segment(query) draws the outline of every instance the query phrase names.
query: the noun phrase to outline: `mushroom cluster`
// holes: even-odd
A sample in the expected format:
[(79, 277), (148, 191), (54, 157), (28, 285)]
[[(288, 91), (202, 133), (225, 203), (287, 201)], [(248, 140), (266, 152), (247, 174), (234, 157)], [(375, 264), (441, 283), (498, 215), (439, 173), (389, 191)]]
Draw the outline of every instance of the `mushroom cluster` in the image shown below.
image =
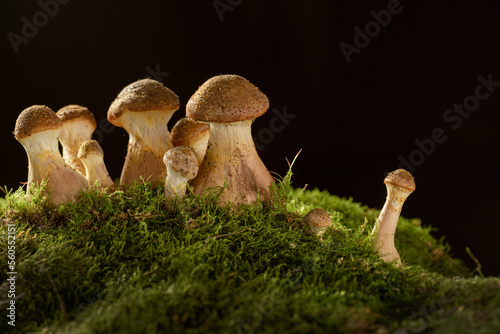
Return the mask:
[[(113, 124), (124, 129), (129, 136), (128, 148), (120, 179), (120, 185), (130, 185), (137, 181), (147, 181), (157, 186), (164, 181), (164, 194), (167, 199), (181, 198), (185, 196), (188, 182), (196, 195), (217, 188), (221, 190), (218, 200), (219, 206), (249, 204), (259, 200), (268, 202), (271, 198), (270, 186), (274, 183), (274, 179), (258, 155), (251, 134), (251, 123), (269, 109), (269, 100), (260, 90), (246, 79), (237, 75), (218, 75), (204, 82), (191, 97), (186, 106), (186, 115), (177, 122), (170, 133), (167, 124), (180, 105), (178, 96), (160, 82), (150, 79), (142, 79), (128, 85), (120, 92), (109, 108), (107, 118)], [(104, 153), (98, 142), (91, 139), (96, 123), (94, 116), (86, 107), (73, 104), (59, 109), (56, 113), (46, 106), (34, 105), (22, 111), (16, 122), (14, 136), (23, 146), (28, 156), (29, 169), (27, 187), (27, 198), (31, 196), (34, 189), (46, 181), (48, 196), (55, 205), (77, 201), (80, 192), (93, 187), (113, 190), (115, 185), (104, 163)], [(388, 175), (384, 181), (387, 188), (387, 199), (372, 232), (374, 236), (373, 247), (383, 261), (401, 263), (400, 257), (393, 241), (403, 203), (415, 189), (413, 175), (401, 168)], [(303, 219), (309, 233), (320, 238), (332, 223), (330, 216), (325, 210), (317, 208), (310, 211)], [(59, 142), (62, 147), (62, 155), (59, 149)]]
[(88, 181), (82, 174), (71, 167), (62, 157), (59, 151), (58, 144), (58, 138), (60, 134), (62, 126), (61, 122), (56, 113), (47, 106), (39, 105), (34, 105), (22, 111), (16, 122), (14, 134), (15, 138), (22, 144), (28, 156), (29, 169), (27, 187), (27, 196), (30, 197), (33, 189), (40, 185), (45, 179), (49, 193), (49, 197), (56, 206), (66, 202), (74, 202), (77, 200), (79, 191), (88, 189), (89, 185)]
[[(108, 120), (113, 124), (124, 129), (130, 135), (127, 151), (120, 178), (120, 185), (130, 185), (137, 181), (151, 182), (155, 186), (165, 182), (165, 194), (167, 198), (184, 197), (188, 181), (196, 194), (217, 187), (224, 187), (219, 199), (219, 205), (236, 204), (249, 204), (259, 199), (264, 201), (270, 198), (269, 186), (275, 181), (258, 156), (251, 134), (251, 122), (267, 111), (269, 104), (267, 97), (256, 87), (244, 78), (236, 75), (219, 75), (208, 80), (196, 91), (187, 104), (185, 117), (179, 120), (170, 133), (167, 125), (173, 114), (180, 106), (179, 97), (161, 83), (151, 79), (144, 79), (131, 83), (122, 90), (111, 104), (107, 113)], [(16, 124), (15, 137), (26, 149), (29, 161), (28, 196), (33, 188), (45, 180), (53, 203), (76, 202), (79, 191), (92, 187), (105, 188), (114, 187), (114, 183), (109, 174), (103, 160), (104, 153), (98, 142), (91, 139), (96, 126), (94, 115), (85, 107), (73, 104), (59, 109), (56, 114), (46, 106), (32, 106), (21, 113)], [(62, 147), (62, 155), (59, 150), (58, 141)]]

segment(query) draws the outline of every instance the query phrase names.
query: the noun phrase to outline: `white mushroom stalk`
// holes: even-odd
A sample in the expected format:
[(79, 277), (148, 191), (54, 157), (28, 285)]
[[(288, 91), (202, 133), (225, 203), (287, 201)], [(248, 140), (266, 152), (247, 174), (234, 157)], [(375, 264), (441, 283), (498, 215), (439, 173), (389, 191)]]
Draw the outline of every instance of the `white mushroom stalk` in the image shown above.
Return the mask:
[(114, 183), (109, 174), (105, 165), (104, 160), (104, 153), (101, 147), (97, 141), (93, 140), (89, 140), (82, 143), (78, 153), (78, 158), (81, 160), (85, 167), (86, 177), (89, 182), (90, 186), (95, 187), (102, 189), (109, 187), (113, 187)]
[(86, 178), (81, 174), (69, 166), (63, 159), (59, 151), (57, 139), (61, 130), (61, 122), (53, 111), (49, 108), (45, 106), (35, 105), (24, 110), (17, 119), (16, 126), (14, 133), (15, 137), (23, 146), (27, 152), (29, 165), (27, 192), (27, 196), (30, 197), (33, 189), (39, 186), (43, 180), (47, 180), (47, 187), (49, 191), (49, 195), (54, 205), (59, 205), (66, 202), (74, 202), (77, 200), (79, 191), (88, 189), (88, 183)]
[(165, 182), (165, 198), (172, 199), (176, 197), (181, 198), (185, 196), (188, 181), (194, 178), (198, 172), (198, 167), (195, 150), (188, 146), (178, 146), (166, 152), (163, 159), (167, 169), (167, 176)]
[(195, 192), (214, 187), (226, 187), (224, 191), (219, 198), (219, 203), (224, 204), (228, 202), (249, 204), (255, 201), (258, 196), (261, 201), (270, 198), (269, 184), (275, 182), (257, 153), (251, 134), (251, 128), (252, 120), (230, 123), (210, 123), (210, 135), (206, 154), (197, 177), (192, 182)]
[(210, 123), (210, 135), (206, 152), (197, 177), (190, 182), (194, 189), (194, 193), (200, 193), (210, 188), (219, 187), (225, 187), (218, 200), (219, 205), (236, 204), (249, 204), (257, 200), (266, 201), (270, 199), (270, 185), (275, 181), (258, 155), (251, 134), (251, 125), (254, 119), (265, 113), (269, 105), (268, 98), (246, 79), (235, 75), (221, 75), (210, 79), (201, 86), (188, 102), (186, 109), (187, 116), (197, 121)]
[(401, 264), (400, 256), (395, 246), (394, 238), (396, 231), (398, 222), (403, 205), (408, 196), (415, 190), (415, 184), (413, 176), (404, 169), (399, 169), (389, 174), (384, 181), (386, 185), (387, 191), (386, 201), (374, 227), (372, 234), (376, 234), (373, 244), (374, 250), (379, 253), (382, 260), (388, 262), (396, 261)]
[(112, 104), (108, 112), (108, 120), (113, 124), (123, 128), (129, 133), (129, 141), (127, 153), (120, 180), (120, 184), (131, 185), (135, 180), (139, 181), (143, 179), (156, 185), (161, 181), (165, 180), (167, 173), (166, 168), (162, 161), (163, 154), (173, 147), (167, 125), (173, 113), (178, 109), (180, 104), (177, 96), (170, 90), (158, 82), (150, 79), (144, 79), (133, 83), (124, 88)]
[(78, 152), (81, 145), (84, 141), (90, 140), (93, 133), (97, 126), (95, 119), (92, 113), (85, 107), (77, 105), (68, 105), (58, 110), (56, 114), (62, 122), (61, 132), (58, 138), (63, 148), (63, 159), (72, 167), (81, 173), (85, 176), (85, 167), (78, 157)]

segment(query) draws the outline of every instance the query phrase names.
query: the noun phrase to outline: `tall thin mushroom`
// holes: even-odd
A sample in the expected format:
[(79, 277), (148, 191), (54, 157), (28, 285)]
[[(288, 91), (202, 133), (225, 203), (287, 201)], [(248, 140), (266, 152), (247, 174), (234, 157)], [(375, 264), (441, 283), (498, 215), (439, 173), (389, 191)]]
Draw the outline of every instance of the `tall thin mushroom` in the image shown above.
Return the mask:
[(388, 174), (384, 181), (387, 189), (387, 194), (386, 201), (374, 227), (372, 234), (377, 234), (373, 243), (374, 250), (379, 253), (382, 260), (388, 262), (396, 261), (401, 264), (400, 256), (395, 246), (394, 238), (396, 231), (400, 214), (404, 203), (407, 198), (415, 189), (415, 184), (413, 176), (407, 171), (403, 169), (398, 169)]

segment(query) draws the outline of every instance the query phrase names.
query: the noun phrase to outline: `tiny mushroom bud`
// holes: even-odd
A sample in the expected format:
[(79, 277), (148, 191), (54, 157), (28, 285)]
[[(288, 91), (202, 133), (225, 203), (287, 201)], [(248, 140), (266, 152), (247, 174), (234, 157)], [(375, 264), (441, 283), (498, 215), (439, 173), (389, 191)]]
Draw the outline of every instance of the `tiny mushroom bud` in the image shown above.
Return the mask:
[(320, 237), (326, 230), (326, 229), (332, 225), (332, 221), (328, 213), (323, 209), (319, 208), (315, 208), (310, 211), (304, 216), (303, 220), (308, 226), (308, 232), (313, 235)]
[(396, 261), (401, 264), (400, 257), (394, 242), (394, 237), (402, 207), (406, 199), (415, 189), (415, 184), (413, 176), (404, 169), (398, 169), (388, 174), (384, 181), (387, 189), (387, 194), (386, 201), (374, 227), (372, 234), (377, 234), (373, 243), (374, 250), (380, 254), (382, 260), (387, 262)]
[(190, 146), (177, 146), (166, 152), (163, 158), (163, 161), (167, 169), (167, 176), (165, 182), (165, 197), (171, 199), (176, 197), (176, 196), (181, 198), (185, 195), (187, 182), (195, 177), (198, 172), (198, 165), (195, 152)]
[(29, 168), (27, 190), (27, 196), (29, 197), (33, 188), (37, 187), (44, 180), (46, 180), (52, 202), (57, 205), (67, 202), (76, 202), (79, 190), (88, 190), (88, 181), (84, 176), (69, 166), (63, 159), (59, 151), (57, 139), (61, 130), (61, 122), (56, 114), (48, 107), (40, 105), (34, 105), (22, 111), (17, 120), (14, 133), (15, 138), (22, 144), (26, 151), (28, 156)]
[(77, 156), (79, 148), (84, 141), (90, 140), (93, 133), (97, 126), (95, 119), (92, 113), (85, 107), (77, 105), (68, 105), (58, 110), (56, 114), (62, 123), (62, 126), (60, 134), (58, 138), (63, 148), (63, 158), (69, 165), (84, 175), (85, 175), (85, 168), (80, 160)]
[(226, 186), (218, 199), (219, 205), (226, 205), (230, 202), (234, 204), (248, 204), (254, 202), (258, 198), (263, 201), (271, 199), (269, 186), (275, 181), (258, 155), (251, 134), (251, 125), (254, 119), (265, 113), (270, 105), (266, 96), (256, 87), (243, 77), (235, 75), (219, 75), (208, 80), (197, 90), (187, 103), (186, 110), (186, 115), (196, 121), (206, 122), (210, 124), (210, 135), (206, 153), (197, 177), (190, 182), (197, 194), (209, 188)]
[(142, 79), (127, 86), (121, 91), (110, 107), (108, 113), (108, 120), (113, 124), (123, 128), (129, 133), (129, 141), (127, 153), (120, 180), (120, 184), (132, 185), (133, 181), (142, 179), (146, 181), (152, 181), (156, 185), (165, 179), (167, 172), (162, 160), (164, 153), (173, 147), (167, 125), (172, 115), (179, 107), (180, 103), (176, 94), (159, 82), (151, 79)]
[(97, 141), (93, 140), (89, 140), (82, 143), (78, 153), (78, 158), (81, 160), (85, 167), (86, 175), (87, 179), (89, 182), (90, 186), (96, 186), (100, 188), (110, 187), (114, 186), (114, 182), (109, 175), (103, 159), (104, 153), (101, 147)]
[(191, 147), (195, 150), (198, 162), (200, 166), (206, 152), (210, 131), (210, 126), (206, 123), (194, 121), (190, 118), (181, 118), (174, 126), (171, 131), (171, 139), (174, 146), (186, 145)]

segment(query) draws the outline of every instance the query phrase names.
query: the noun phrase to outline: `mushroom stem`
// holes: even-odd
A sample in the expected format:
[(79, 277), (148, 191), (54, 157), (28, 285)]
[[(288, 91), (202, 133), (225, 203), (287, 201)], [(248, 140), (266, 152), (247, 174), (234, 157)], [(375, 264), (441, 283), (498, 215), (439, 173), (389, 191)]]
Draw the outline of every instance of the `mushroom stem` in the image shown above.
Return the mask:
[(27, 196), (30, 197), (32, 188), (39, 186), (38, 182), (43, 179), (47, 179), (47, 185), (49, 189), (52, 189), (51, 198), (54, 204), (58, 205), (65, 202), (75, 202), (77, 198), (79, 190), (88, 189), (88, 184), (86, 178), (69, 166), (63, 159), (59, 152), (57, 139), (60, 129), (55, 130), (50, 130), (32, 134), (29, 137), (18, 139), (25, 148), (28, 156), (29, 168), (27, 190)]
[(210, 123), (210, 135), (207, 150), (198, 175), (192, 182), (196, 194), (205, 189), (215, 187), (222, 187), (226, 182), (226, 188), (219, 198), (219, 203), (224, 204), (228, 202), (248, 204), (256, 200), (258, 191), (260, 200), (267, 200), (270, 195), (269, 185), (274, 181), (258, 155), (251, 134), (252, 119), (230, 123)]
[(168, 198), (172, 198), (176, 197), (176, 196), (180, 198), (184, 197), (186, 193), (187, 183), (189, 180), (188, 178), (184, 177), (178, 173), (169, 166), (167, 166), (167, 175), (165, 183), (165, 196)]
[[(128, 118), (129, 114), (122, 115), (124, 128), (129, 134), (129, 141), (127, 154), (121, 176), (120, 184), (132, 184), (134, 180), (139, 180), (141, 176), (145, 178), (145, 182), (150, 178), (156, 185), (160, 179), (165, 179), (167, 172), (162, 160), (164, 153), (173, 147), (170, 137), (170, 133), (166, 125), (171, 118), (172, 114), (160, 111), (151, 112), (145, 113), (137, 113), (132, 117)], [(136, 167), (141, 165), (141, 168)]]

